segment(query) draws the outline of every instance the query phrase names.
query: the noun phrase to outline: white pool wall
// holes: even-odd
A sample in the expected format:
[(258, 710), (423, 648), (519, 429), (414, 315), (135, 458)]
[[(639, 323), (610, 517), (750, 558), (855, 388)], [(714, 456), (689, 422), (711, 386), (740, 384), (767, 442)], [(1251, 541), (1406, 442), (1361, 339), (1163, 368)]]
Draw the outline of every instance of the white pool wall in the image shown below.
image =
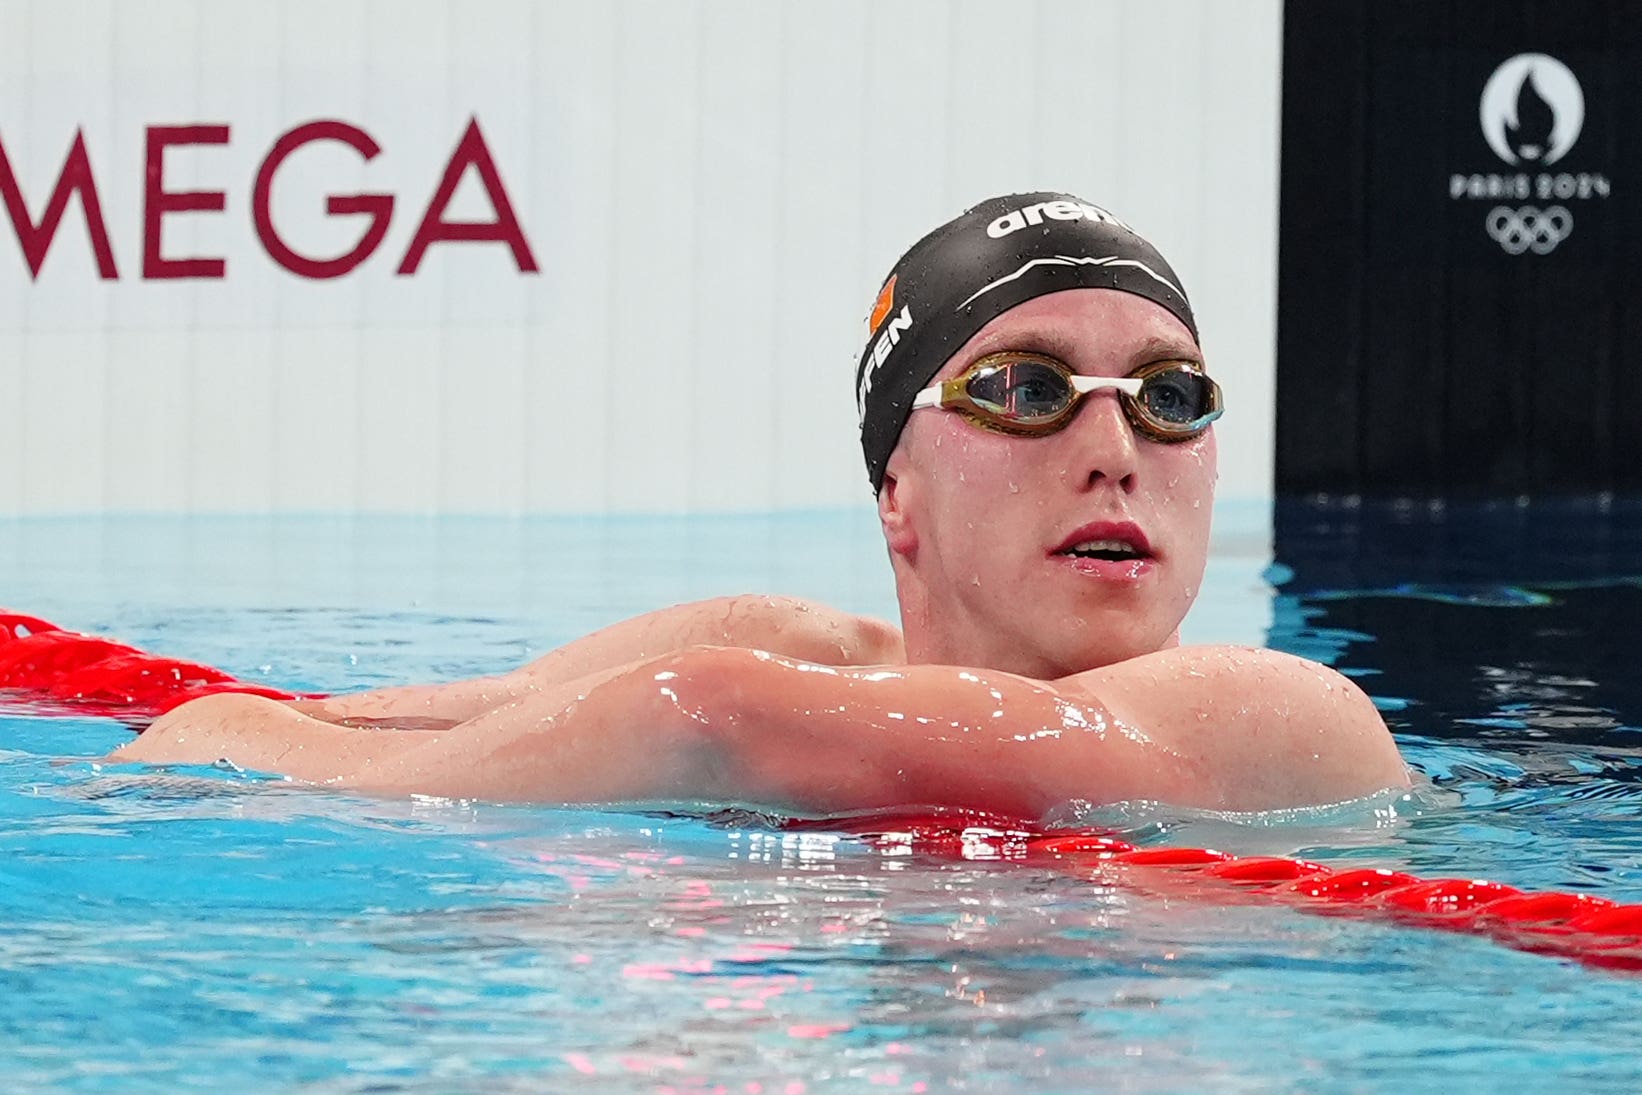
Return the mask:
[[(1211, 366), (1227, 386), (1230, 411), (1219, 427), (1223, 499), (1269, 499), (1272, 473), (1281, 0), (1048, 2), (434, 2), (419, 0), (293, 2), (13, 0), (0, 6), (0, 139), (32, 219), (39, 222), (77, 129), (82, 132), (118, 278), (101, 278), (79, 198), (70, 201), (36, 279), (15, 236), (0, 228), (0, 515), (242, 513), (571, 514), (753, 511), (867, 505), (851, 387), (866, 312), (888, 267), (913, 238), (983, 196), (1012, 190), (1067, 189), (1107, 206), (1152, 238), (1191, 291)], [(333, 141), (296, 151), (275, 174), (270, 213), (281, 238), (300, 253), (333, 258), (355, 245), (364, 219), (325, 214), (328, 194), (393, 194), (396, 203), (383, 243), (353, 272), (328, 281), (296, 277), (272, 260), (252, 225), (253, 181), (277, 137), (317, 118), (348, 122), (381, 146), (372, 161)], [(413, 275), (396, 274), (461, 134), (475, 118), (539, 272), (525, 273), (502, 243), (432, 243)], [(220, 279), (144, 277), (146, 136), (151, 126), (227, 125), (227, 143), (173, 146), (165, 153), (163, 190), (221, 192), (224, 209), (159, 217), (162, 258), (220, 257)], [(494, 203), (471, 169), (445, 211), (445, 220), (495, 221)]]

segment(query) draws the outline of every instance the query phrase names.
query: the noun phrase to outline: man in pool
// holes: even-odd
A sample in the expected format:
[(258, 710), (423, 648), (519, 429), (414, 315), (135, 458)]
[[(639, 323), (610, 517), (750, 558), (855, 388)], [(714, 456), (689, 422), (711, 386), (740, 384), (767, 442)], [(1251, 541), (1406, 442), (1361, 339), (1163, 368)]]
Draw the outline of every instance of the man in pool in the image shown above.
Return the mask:
[(805, 815), (889, 807), (954, 806), (1035, 819), (1062, 803), (1147, 800), (1234, 812), (1336, 802), (1408, 785), (1407, 771), (1377, 711), (1356, 685), (1321, 665), (1265, 649), (1179, 646), (1178, 629), (1205, 573), (1221, 391), (1207, 375), (1190, 306), (1173, 270), (1149, 244), (1105, 210), (1064, 194), (1026, 194), (990, 199), (929, 234), (904, 255), (881, 288), (857, 376), (863, 447), (896, 582), (902, 628), (788, 599), (736, 597), (674, 607), (611, 626), (503, 676), (287, 704), (251, 696), (207, 696), (166, 715), (113, 760), (234, 764), (363, 792), (560, 803), (736, 803)]

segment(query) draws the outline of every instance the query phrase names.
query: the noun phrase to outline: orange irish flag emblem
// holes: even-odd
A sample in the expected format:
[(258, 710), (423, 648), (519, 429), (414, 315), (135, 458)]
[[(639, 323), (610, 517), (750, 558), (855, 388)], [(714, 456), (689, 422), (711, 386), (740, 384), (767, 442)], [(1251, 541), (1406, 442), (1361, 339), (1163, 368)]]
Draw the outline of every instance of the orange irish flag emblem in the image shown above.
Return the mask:
[(883, 322), (893, 309), (894, 293), (897, 277), (893, 274), (883, 287), (872, 308), (869, 318), (869, 332), (876, 332)]

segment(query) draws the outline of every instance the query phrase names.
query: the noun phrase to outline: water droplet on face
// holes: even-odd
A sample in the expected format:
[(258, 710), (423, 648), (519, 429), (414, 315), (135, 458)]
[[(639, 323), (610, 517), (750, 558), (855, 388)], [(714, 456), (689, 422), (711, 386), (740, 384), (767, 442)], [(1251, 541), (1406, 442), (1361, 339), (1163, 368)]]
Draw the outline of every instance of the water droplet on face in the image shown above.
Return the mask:
[(961, 483), (967, 482), (966, 481), (965, 473), (960, 469), (957, 476), (958, 482)]
[(1020, 488), (1018, 484), (1012, 481), (1011, 480), (1008, 484), (1009, 493), (1016, 494), (1020, 492)]

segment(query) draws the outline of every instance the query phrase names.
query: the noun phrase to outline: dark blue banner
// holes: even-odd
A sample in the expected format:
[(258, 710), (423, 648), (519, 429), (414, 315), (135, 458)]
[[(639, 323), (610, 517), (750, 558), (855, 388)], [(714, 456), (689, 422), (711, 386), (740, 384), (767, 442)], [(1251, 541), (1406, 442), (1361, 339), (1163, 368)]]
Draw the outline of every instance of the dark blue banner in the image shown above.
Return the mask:
[(1276, 472), (1279, 492), (1396, 495), (1563, 493), (1642, 488), (1642, 146), (1642, 10), (1626, 0), (1574, 0), (1557, 4), (1479, 0), (1296, 0), (1285, 11)]

